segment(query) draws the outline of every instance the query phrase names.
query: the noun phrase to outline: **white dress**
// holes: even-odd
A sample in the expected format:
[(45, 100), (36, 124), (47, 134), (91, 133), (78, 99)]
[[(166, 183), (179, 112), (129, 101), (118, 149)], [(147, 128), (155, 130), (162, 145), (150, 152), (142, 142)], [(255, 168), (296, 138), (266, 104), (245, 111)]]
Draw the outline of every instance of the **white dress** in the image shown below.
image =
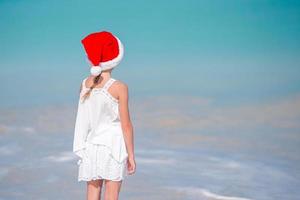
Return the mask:
[(75, 125), (73, 147), (73, 151), (79, 158), (77, 163), (79, 167), (78, 176), (78, 181), (87, 181), (99, 179), (104, 179), (116, 181), (123, 180), (126, 175), (127, 165), (127, 158), (128, 156), (121, 126), (118, 105), (118, 100), (113, 97), (108, 91), (109, 87), (117, 80), (111, 78), (106, 82), (102, 88), (94, 88), (91, 92), (89, 97), (84, 101), (82, 101), (82, 96), (90, 89), (85, 87), (85, 82), (87, 78), (82, 81), (82, 88), (80, 95)]

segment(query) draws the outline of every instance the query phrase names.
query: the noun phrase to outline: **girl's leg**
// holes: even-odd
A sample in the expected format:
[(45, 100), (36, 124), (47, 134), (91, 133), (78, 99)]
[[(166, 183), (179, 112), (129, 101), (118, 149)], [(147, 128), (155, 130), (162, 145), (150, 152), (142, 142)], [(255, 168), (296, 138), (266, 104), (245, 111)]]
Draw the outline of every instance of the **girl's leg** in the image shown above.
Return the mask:
[(122, 181), (117, 181), (105, 180), (105, 187), (104, 200), (118, 200), (119, 194), (121, 187)]
[(101, 196), (101, 191), (103, 183), (103, 180), (97, 179), (99, 180), (95, 180), (89, 181), (87, 183), (87, 200), (100, 200)]

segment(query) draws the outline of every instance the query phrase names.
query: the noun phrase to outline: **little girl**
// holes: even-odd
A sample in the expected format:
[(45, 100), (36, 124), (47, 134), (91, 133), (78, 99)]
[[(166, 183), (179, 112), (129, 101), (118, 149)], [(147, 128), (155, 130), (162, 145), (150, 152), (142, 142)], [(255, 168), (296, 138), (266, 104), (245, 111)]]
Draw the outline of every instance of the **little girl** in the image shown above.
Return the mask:
[(129, 114), (128, 103), (128, 88), (126, 84), (111, 77), (111, 72), (113, 68), (119, 64), (123, 57), (124, 51), (123, 45), (119, 39), (111, 33), (106, 31), (91, 33), (81, 41), (86, 52), (88, 60), (91, 64), (91, 76), (87, 77), (83, 80), (81, 85), (74, 134), (73, 151), (79, 158), (77, 163), (79, 167), (78, 177), (78, 181), (87, 181), (87, 200), (99, 200), (101, 197), (101, 190), (104, 182), (105, 187), (104, 198), (109, 199), (117, 200), (119, 195), (122, 181), (126, 175), (131, 175), (135, 173), (136, 167), (134, 152), (134, 146), (133, 129)]

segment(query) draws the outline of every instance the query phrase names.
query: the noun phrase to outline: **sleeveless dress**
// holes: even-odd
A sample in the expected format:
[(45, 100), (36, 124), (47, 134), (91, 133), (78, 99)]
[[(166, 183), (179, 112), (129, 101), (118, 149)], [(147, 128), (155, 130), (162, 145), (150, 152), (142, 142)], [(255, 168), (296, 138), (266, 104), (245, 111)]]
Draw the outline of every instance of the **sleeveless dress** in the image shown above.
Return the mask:
[(118, 107), (118, 100), (111, 95), (108, 91), (109, 87), (117, 80), (113, 78), (108, 79), (102, 88), (93, 88), (88, 98), (84, 102), (81, 97), (90, 89), (85, 86), (86, 77), (82, 82), (82, 88), (80, 95), (75, 125), (73, 147), (73, 151), (79, 158), (77, 164), (79, 168), (78, 173), (78, 181), (86, 181), (102, 179), (117, 181), (123, 180), (126, 175), (127, 165), (127, 158), (128, 156), (122, 131)]

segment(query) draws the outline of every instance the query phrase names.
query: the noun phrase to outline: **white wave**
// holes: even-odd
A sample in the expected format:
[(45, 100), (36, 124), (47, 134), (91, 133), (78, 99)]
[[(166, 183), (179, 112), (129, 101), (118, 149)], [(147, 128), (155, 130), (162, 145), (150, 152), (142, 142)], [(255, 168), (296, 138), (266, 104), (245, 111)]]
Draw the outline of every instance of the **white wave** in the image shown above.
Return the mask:
[(28, 133), (35, 133), (36, 132), (35, 128), (28, 126), (24, 126), (26, 127), (20, 127), (20, 130), (25, 132)]
[(76, 158), (73, 153), (74, 152), (67, 151), (63, 151), (65, 152), (61, 152), (56, 155), (53, 155), (45, 157), (44, 159), (49, 161), (56, 162), (67, 162), (75, 159)]
[(14, 154), (18, 152), (18, 150), (19, 152), (21, 148), (19, 146), (13, 145), (4, 145), (6, 146), (1, 146), (0, 149), (0, 155), (5, 156), (13, 155)]
[(240, 200), (250, 200), (252, 199), (242, 197), (226, 196), (214, 193), (208, 190), (203, 188), (189, 187), (166, 187), (169, 189), (175, 190), (175, 191), (183, 193), (198, 200), (200, 197), (201, 199), (202, 200)]
[(14, 126), (2, 124), (0, 124), (0, 133), (4, 133), (9, 132), (18, 131), (28, 133), (35, 133), (36, 131), (37, 130), (33, 127), (29, 126)]
[(236, 169), (241, 167), (242, 165), (242, 164), (236, 161), (232, 160), (225, 159), (217, 157), (211, 156), (207, 158), (212, 161), (217, 162), (222, 166), (228, 168)]
[(0, 179), (1, 179), (6, 176), (9, 172), (9, 168), (7, 167), (0, 167)]
[(240, 168), (241, 167), (240, 163), (239, 163), (235, 161), (228, 161), (225, 165), (226, 167), (236, 169), (236, 168)]
[(151, 149), (151, 151), (148, 150), (150, 149), (139, 149), (135, 152), (138, 154), (149, 155), (172, 155), (176, 153), (176, 152), (171, 150), (165, 149)]
[(177, 161), (176, 160), (168, 158), (148, 158), (136, 157), (136, 161), (137, 163), (146, 164), (173, 164)]

